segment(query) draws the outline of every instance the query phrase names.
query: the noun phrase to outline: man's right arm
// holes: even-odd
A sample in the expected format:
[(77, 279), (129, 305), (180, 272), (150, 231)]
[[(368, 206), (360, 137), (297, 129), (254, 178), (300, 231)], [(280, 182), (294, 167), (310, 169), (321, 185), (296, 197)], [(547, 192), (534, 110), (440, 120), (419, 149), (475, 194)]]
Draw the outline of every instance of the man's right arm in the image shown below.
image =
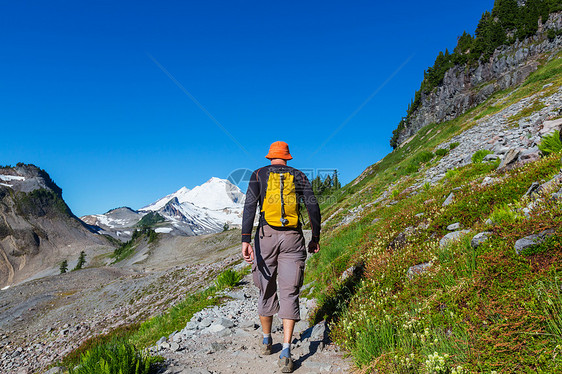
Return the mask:
[(249, 243), (251, 242), (251, 238), (254, 221), (255, 219), (256, 209), (259, 199), (260, 192), (259, 183), (257, 176), (257, 171), (254, 171), (249, 182), (245, 200), (242, 223), (242, 242)]

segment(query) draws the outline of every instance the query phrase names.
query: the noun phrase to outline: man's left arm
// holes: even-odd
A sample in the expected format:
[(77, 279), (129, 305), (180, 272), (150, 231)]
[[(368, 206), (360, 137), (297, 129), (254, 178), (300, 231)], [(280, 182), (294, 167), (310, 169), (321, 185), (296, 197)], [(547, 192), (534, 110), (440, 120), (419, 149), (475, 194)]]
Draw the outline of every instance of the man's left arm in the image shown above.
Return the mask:
[(302, 193), (304, 198), (304, 202), (308, 213), (312, 231), (312, 239), (310, 244), (309, 242), (309, 252), (318, 252), (320, 248), (319, 245), (320, 238), (321, 218), (320, 210), (318, 202), (316, 197), (314, 194), (311, 184), (306, 176), (301, 172)]

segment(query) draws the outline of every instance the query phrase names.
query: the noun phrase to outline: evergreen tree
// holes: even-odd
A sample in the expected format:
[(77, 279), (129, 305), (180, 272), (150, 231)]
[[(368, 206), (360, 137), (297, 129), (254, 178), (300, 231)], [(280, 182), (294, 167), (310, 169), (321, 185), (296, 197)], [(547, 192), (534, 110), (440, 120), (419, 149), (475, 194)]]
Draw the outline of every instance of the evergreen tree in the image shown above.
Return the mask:
[(335, 169), (332, 180), (334, 190), (335, 188), (336, 190), (341, 188), (341, 185), (339, 181), (337, 169), (336, 171)]
[(319, 175), (312, 181), (312, 185), (313, 191), (315, 194), (316, 195), (318, 195), (322, 193), (322, 182)]
[(86, 255), (84, 251), (81, 251), (78, 261), (73, 271), (82, 269), (86, 262)]
[(66, 273), (68, 269), (68, 264), (67, 260), (63, 260), (65, 261), (62, 261), (59, 268), (60, 272), (60, 274)]
[(324, 180), (322, 184), (323, 186), (323, 192), (327, 190), (331, 189), (332, 185), (332, 179), (329, 174)]
[(493, 17), (498, 19), (502, 26), (506, 30), (512, 30), (519, 27), (520, 19), (520, 8), (518, 7), (517, 0), (496, 0), (494, 6), (492, 13)]

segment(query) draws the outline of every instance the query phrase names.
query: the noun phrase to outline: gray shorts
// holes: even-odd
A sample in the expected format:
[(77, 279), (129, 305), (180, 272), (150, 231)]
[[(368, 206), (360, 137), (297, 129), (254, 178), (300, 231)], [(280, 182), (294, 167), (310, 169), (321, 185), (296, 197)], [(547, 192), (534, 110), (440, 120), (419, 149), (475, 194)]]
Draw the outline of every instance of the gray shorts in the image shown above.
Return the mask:
[(303, 282), (305, 262), (307, 256), (304, 237), (301, 230), (291, 230), (283, 231), (274, 229), (267, 225), (258, 229), (255, 239), (255, 254), (252, 269), (254, 283), (259, 288), (258, 311), (259, 316), (272, 316), (278, 312), (280, 318), (285, 319), (300, 320), (299, 293)]

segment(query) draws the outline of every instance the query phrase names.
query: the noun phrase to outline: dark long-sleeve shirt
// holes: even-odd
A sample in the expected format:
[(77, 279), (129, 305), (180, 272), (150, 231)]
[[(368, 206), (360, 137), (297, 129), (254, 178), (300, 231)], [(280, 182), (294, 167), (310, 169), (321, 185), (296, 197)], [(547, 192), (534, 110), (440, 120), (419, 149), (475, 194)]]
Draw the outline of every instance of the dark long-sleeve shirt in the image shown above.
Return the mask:
[[(269, 174), (272, 169), (279, 171), (287, 171), (294, 175), (295, 187), (298, 200), (303, 202), (308, 213), (312, 231), (312, 240), (319, 243), (320, 237), (320, 230), (321, 218), (319, 206), (309, 181), (305, 174), (299, 170), (285, 165), (269, 165), (254, 171), (249, 182), (244, 208), (242, 224), (242, 242), (250, 242), (257, 207), (258, 203), (261, 209), (266, 192)], [(259, 226), (266, 224), (265, 220), (261, 214)], [(285, 230), (284, 228), (276, 228), (274, 229)], [(300, 228), (301, 222), (298, 223)]]

